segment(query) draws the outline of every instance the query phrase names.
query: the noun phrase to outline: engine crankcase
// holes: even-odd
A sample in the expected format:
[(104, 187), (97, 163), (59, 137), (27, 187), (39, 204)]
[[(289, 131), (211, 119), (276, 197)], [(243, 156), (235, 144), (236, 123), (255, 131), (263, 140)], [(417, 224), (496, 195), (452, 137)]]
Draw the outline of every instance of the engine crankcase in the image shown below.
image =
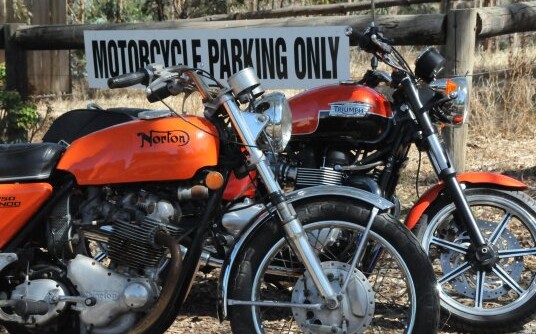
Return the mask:
[(130, 277), (116, 272), (107, 268), (91, 258), (82, 255), (78, 255), (68, 263), (68, 273), (67, 277), (75, 284), (80, 295), (87, 298), (95, 298), (97, 303), (93, 306), (79, 306), (80, 314), (80, 320), (85, 324), (97, 328), (106, 326), (119, 316), (128, 312), (136, 312), (144, 310), (151, 305), (158, 295), (156, 287), (152, 286), (147, 278), (141, 277)]
[(60, 296), (65, 296), (68, 291), (64, 285), (55, 280), (49, 279), (36, 279), (32, 280), (29, 280), (17, 286), (13, 291), (11, 295), (12, 300), (22, 301), (26, 300), (31, 302), (40, 301), (45, 301), (48, 305), (48, 311), (44, 314), (35, 314), (28, 316), (20, 316), (15, 313), (8, 314), (0, 310), (0, 319), (7, 321), (12, 321), (30, 326), (42, 326), (47, 324), (65, 309), (66, 303), (64, 302), (54, 303), (53, 298), (56, 298)]

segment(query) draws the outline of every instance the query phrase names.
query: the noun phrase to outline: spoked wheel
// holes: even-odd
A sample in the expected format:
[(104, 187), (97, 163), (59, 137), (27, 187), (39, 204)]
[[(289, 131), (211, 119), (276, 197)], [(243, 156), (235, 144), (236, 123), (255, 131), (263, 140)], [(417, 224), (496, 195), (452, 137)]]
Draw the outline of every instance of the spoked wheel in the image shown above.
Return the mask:
[(426, 212), (428, 225), (423, 235), (422, 246), (427, 252), (433, 264), (440, 288), (441, 304), (451, 326), (459, 330), (486, 333), (509, 332), (519, 328), (534, 317), (536, 310), (536, 203), (529, 197), (521, 193), (503, 191), (488, 189), (469, 189), (465, 193), (480, 229), (496, 255), (494, 261), (485, 265), (477, 262), (466, 228), (459, 224), (453, 203), (438, 201)]
[[(232, 328), (235, 333), (435, 333), (438, 320), (438, 301), (432, 269), (424, 254), (413, 237), (398, 221), (387, 215), (379, 215), (374, 222), (365, 250), (363, 261), (355, 268), (351, 269), (349, 264), (355, 253), (370, 212), (340, 200), (323, 202), (295, 207), (303, 224), (311, 244), (318, 254), (325, 274), (336, 292), (340, 292), (346, 277), (350, 275), (349, 284), (338, 308), (331, 310), (325, 306), (311, 277), (289, 245), (275, 221), (264, 225), (251, 240), (246, 251), (239, 255), (239, 265), (234, 270), (236, 279), (232, 282), (229, 307)], [(247, 300), (248, 305), (238, 304)]]

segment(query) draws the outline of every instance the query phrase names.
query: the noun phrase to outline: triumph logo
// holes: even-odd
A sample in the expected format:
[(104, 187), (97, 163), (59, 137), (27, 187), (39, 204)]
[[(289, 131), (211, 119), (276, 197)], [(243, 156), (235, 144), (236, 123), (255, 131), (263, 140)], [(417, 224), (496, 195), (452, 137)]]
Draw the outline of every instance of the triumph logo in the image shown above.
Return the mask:
[(330, 103), (330, 107), (329, 116), (348, 117), (363, 117), (369, 114), (372, 107), (369, 103), (346, 101), (344, 102), (340, 102)]
[(152, 147), (153, 145), (164, 144), (174, 144), (178, 146), (182, 146), (188, 144), (190, 139), (188, 133), (180, 130), (161, 131), (157, 131), (151, 130), (149, 134), (145, 133), (140, 133), (136, 134), (141, 138), (141, 143), (140, 147), (143, 148), (147, 146)]

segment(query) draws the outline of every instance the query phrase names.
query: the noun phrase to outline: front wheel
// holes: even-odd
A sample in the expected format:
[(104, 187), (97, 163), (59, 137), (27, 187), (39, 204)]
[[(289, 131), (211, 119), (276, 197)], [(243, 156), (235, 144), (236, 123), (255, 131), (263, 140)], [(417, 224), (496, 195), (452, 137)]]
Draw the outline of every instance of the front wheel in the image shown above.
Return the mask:
[(479, 333), (497, 333), (510, 332), (518, 329), (535, 317), (536, 309), (536, 201), (523, 193), (483, 188), (470, 188), (464, 192), (480, 229), (488, 243), (492, 245), (496, 256), (493, 262), (484, 266), (476, 261), (467, 230), (457, 217), (454, 205), (447, 197), (436, 200), (424, 214), (419, 227), (423, 247), (428, 254), (437, 275), (443, 314), (450, 326), (459, 331)]
[[(318, 254), (325, 274), (335, 291), (340, 291), (345, 276), (352, 275), (345, 296), (337, 309), (331, 310), (323, 306), (315, 308), (309, 305), (323, 305), (322, 300), (309, 275), (287, 242), (278, 221), (270, 221), (257, 231), (236, 260), (238, 264), (233, 268), (229, 308), (232, 329), (234, 333), (425, 333), (436, 333), (439, 316), (438, 298), (433, 271), (417, 241), (396, 219), (388, 215), (378, 215), (372, 226), (363, 259), (353, 271), (349, 267), (371, 211), (339, 199), (296, 204), (296, 211), (303, 225), (311, 244)], [(238, 305), (233, 301), (257, 301), (265, 304), (259, 305)]]

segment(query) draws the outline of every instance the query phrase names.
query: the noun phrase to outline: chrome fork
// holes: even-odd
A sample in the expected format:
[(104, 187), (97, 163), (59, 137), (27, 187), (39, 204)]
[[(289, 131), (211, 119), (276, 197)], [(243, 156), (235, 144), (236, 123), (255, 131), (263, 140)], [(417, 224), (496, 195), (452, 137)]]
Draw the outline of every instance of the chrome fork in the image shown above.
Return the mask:
[(246, 148), (249, 154), (249, 163), (255, 165), (270, 195), (270, 199), (272, 203), (276, 208), (284, 230), (288, 238), (290, 245), (294, 251), (299, 257), (304, 265), (306, 270), (310, 273), (313, 281), (320, 294), (325, 301), (327, 307), (331, 309), (337, 308), (339, 304), (337, 296), (323, 271), (319, 258), (309, 242), (307, 235), (291, 204), (287, 202), (280, 186), (276, 181), (268, 162), (262, 151), (256, 147), (256, 135), (252, 133), (242, 111), (238, 108), (231, 95), (225, 94), (220, 97), (221, 102), (227, 111), (233, 125), (243, 143), (247, 144)]

